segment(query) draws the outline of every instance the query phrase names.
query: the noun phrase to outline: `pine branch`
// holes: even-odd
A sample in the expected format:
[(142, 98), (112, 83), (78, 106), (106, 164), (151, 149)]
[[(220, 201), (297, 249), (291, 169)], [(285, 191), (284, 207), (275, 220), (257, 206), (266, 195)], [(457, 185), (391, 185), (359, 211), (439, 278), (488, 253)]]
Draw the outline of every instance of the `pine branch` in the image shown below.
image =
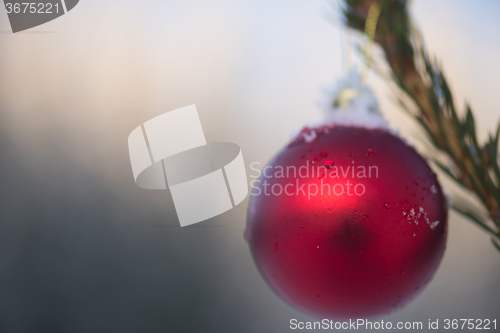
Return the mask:
[(435, 148), (447, 157), (449, 166), (436, 161), (438, 167), (455, 182), (464, 187), (468, 194), (477, 196), (488, 213), (486, 217), (479, 211), (471, 211), (453, 197), (453, 208), (489, 233), (496, 248), (500, 250), (500, 172), (498, 151), (499, 147), (500, 125), (494, 135), (490, 134), (488, 140), (481, 145), (477, 140), (474, 117), (470, 106), (466, 105), (464, 117), (458, 114), (448, 81), (439, 65), (430, 59), (421, 38), (408, 13), (408, 1), (400, 0), (345, 0), (344, 15), (349, 27), (364, 32), (368, 11), (372, 5), (380, 5), (380, 15), (373, 40), (381, 46), (392, 73), (392, 78), (402, 94), (414, 103), (416, 111), (411, 112), (405, 103), (400, 103), (418, 122), (424, 129)]

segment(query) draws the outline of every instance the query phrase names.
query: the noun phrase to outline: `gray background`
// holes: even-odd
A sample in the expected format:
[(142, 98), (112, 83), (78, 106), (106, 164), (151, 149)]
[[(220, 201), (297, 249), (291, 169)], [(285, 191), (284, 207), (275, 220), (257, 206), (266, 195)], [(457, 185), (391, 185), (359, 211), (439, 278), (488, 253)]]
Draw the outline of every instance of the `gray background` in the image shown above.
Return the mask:
[[(128, 156), (127, 136), (135, 127), (158, 114), (193, 103), (197, 105), (208, 141), (236, 142), (242, 149), (247, 166), (252, 161), (267, 162), (302, 125), (320, 118), (316, 103), (323, 87), (346, 72), (341, 58), (346, 41), (336, 13), (325, 0), (277, 0), (273, 1), (213, 0), (160, 1), (86, 0), (66, 15), (47, 24), (15, 35), (11, 33), (4, 7), (0, 11), (0, 332), (289, 332), (289, 319), (312, 320), (276, 298), (258, 275), (243, 237), (247, 201), (221, 216), (191, 228), (179, 228), (169, 193), (143, 190), (134, 185)], [(467, 99), (476, 110), (480, 135), (494, 128), (500, 114), (498, 106), (500, 3), (495, 1), (447, 1), (415, 0), (412, 9), (431, 50), (440, 56), (460, 101)], [(439, 318), (500, 318), (500, 256), (490, 245), (487, 236), (470, 223), (452, 213), (447, 253), (437, 275), (424, 292), (409, 306), (383, 320), (422, 321)], [(394, 107), (386, 84), (372, 74), (368, 81), (380, 98), (384, 112), (393, 127), (410, 137), (414, 131), (405, 115)]]

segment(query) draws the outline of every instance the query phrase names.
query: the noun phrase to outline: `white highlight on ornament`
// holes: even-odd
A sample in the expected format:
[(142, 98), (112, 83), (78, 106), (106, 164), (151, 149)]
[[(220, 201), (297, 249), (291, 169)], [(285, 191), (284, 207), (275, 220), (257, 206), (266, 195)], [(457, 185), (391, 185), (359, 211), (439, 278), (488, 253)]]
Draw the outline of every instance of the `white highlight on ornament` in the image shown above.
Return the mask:
[(390, 131), (388, 123), (380, 111), (377, 98), (369, 87), (363, 83), (361, 78), (357, 72), (352, 70), (346, 78), (337, 82), (333, 87), (324, 89), (325, 96), (320, 100), (320, 106), (325, 114), (325, 120), (324, 125), (329, 125), (362, 127), (372, 129), (380, 129)]
[(312, 129), (310, 134), (304, 132), (302, 134), (306, 143), (310, 143), (314, 141), (317, 137), (316, 131), (313, 129)]
[(431, 191), (433, 194), (437, 194), (438, 193), (435, 185), (432, 185), (431, 187)]
[(419, 224), (419, 218), (420, 220), (421, 216), (428, 226), (429, 225), (431, 230), (435, 230), (435, 229), (440, 222), (441, 221), (437, 221), (431, 222), (428, 216), (428, 212), (421, 206), (420, 205), (417, 213), (414, 208), (411, 208), (409, 212), (402, 210), (402, 214), (406, 217), (410, 224), (413, 222), (417, 225)]
[(430, 226), (431, 230), (435, 230), (435, 229), (440, 222), (439, 221), (435, 221), (431, 223)]

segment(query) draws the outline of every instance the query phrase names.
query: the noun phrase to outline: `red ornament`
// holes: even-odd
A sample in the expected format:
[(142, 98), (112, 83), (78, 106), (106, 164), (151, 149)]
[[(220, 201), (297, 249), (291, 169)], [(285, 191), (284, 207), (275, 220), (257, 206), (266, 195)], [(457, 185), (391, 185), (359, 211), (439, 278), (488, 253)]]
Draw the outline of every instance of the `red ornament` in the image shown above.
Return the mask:
[(276, 294), (291, 305), (320, 318), (344, 319), (366, 318), (388, 314), (408, 303), (418, 295), (433, 277), (443, 256), (447, 235), (447, 203), (435, 175), (421, 156), (398, 137), (383, 129), (349, 126), (329, 125), (313, 129), (305, 128), (295, 141), (281, 151), (267, 166), (259, 179), (252, 182), (252, 197), (249, 204), (246, 238), (260, 273)]

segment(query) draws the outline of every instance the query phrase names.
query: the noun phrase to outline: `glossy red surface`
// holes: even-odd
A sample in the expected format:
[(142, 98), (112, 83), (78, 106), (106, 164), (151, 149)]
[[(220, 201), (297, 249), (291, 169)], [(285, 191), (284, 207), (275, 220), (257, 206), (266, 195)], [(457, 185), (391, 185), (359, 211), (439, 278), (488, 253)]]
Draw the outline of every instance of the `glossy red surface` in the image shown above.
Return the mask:
[[(368, 318), (387, 314), (407, 304), (419, 294), (435, 274), (444, 253), (447, 235), (447, 204), (435, 175), (420, 156), (400, 139), (384, 131), (350, 127), (317, 128), (317, 139), (307, 144), (301, 136), (277, 155), (267, 167), (265, 175), (253, 183), (245, 236), (260, 273), (277, 295), (294, 307), (321, 318), (341, 319), (350, 318)], [(309, 177), (293, 176), (293, 166), (298, 170), (302, 165), (302, 176), (309, 170)], [(360, 195), (362, 187), (357, 186), (357, 195), (354, 191), (355, 184), (363, 184), (366, 193)], [(331, 190), (336, 184), (344, 185), (344, 193), (340, 194), (340, 185)], [(279, 195), (280, 188), (285, 191), (286, 184), (288, 193)], [(366, 168), (365, 179), (362, 172), (362, 165)], [(284, 174), (280, 174), (279, 166), (283, 166)], [(313, 196), (316, 184), (319, 193)], [(372, 172), (370, 179), (368, 172), (370, 166)], [(328, 191), (325, 184), (330, 185), (330, 195)], [(311, 133), (309, 129), (305, 129), (306, 135)], [(323, 185), (323, 195), (319, 189)]]

